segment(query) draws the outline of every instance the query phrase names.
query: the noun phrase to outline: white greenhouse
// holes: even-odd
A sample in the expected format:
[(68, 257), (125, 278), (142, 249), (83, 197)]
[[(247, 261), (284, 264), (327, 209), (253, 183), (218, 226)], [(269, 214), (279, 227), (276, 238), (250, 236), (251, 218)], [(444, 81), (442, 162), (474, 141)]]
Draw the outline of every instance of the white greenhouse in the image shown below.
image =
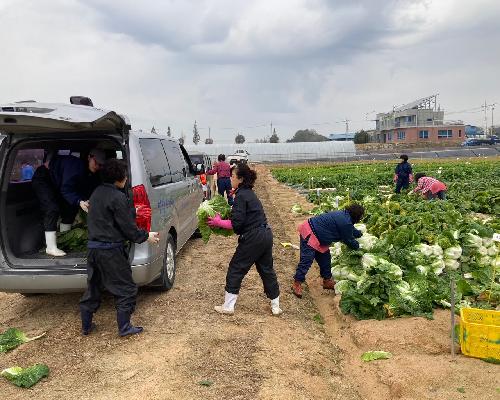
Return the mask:
[(201, 152), (205, 153), (215, 160), (219, 154), (224, 154), (227, 156), (233, 154), (238, 150), (245, 150), (249, 153), (248, 158), (250, 162), (292, 162), (310, 160), (315, 160), (319, 161), (324, 160), (349, 158), (356, 154), (354, 143), (351, 141), (340, 142), (336, 141), (327, 141), (323, 142), (278, 143), (255, 143), (233, 144), (198, 144), (200, 145), (189, 144), (184, 146), (188, 152)]

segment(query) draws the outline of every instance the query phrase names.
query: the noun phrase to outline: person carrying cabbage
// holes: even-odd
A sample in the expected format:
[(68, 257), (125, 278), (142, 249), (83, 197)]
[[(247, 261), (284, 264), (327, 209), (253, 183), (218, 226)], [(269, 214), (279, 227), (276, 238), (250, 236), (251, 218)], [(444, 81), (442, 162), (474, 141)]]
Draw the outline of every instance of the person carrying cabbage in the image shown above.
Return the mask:
[(300, 260), (297, 266), (292, 287), (292, 291), (298, 298), (302, 298), (302, 284), (305, 280), (306, 275), (314, 260), (318, 263), (320, 270), (320, 274), (323, 279), (323, 288), (333, 290), (335, 282), (332, 278), (330, 245), (335, 242), (341, 242), (355, 250), (359, 248), (359, 244), (356, 238), (362, 237), (362, 232), (354, 227), (354, 224), (360, 222), (364, 214), (364, 207), (358, 204), (352, 204), (343, 210), (335, 211), (326, 213), (310, 218), (301, 224), (298, 229), (300, 237)]
[(255, 264), (263, 283), (265, 295), (271, 300), (271, 311), (273, 315), (280, 315), (282, 311), (279, 304), (279, 296), (280, 292), (276, 274), (273, 265), (273, 257), (272, 253), (273, 243), (273, 235), (260, 201), (253, 190), (252, 191), (257, 176), (256, 172), (243, 163), (239, 163), (231, 170), (231, 186), (236, 189), (234, 193), (234, 201), (231, 213), (231, 218), (225, 220), (218, 214), (214, 217), (208, 217), (208, 226), (232, 230), (239, 235), (237, 248), (230, 262), (226, 277), (225, 294), (224, 304), (215, 307), (215, 311), (221, 314), (234, 314), (234, 310), (241, 286), (242, 281), (251, 268)]

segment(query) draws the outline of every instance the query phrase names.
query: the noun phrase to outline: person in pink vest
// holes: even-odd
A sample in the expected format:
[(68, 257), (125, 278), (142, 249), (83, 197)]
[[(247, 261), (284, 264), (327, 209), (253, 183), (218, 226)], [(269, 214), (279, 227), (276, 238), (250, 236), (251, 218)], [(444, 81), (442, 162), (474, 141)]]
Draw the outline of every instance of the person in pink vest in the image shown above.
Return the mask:
[(436, 199), (445, 200), (446, 196), (447, 187), (444, 183), (434, 178), (425, 176), (425, 173), (416, 173), (415, 178), (417, 185), (411, 193), (417, 193), (419, 192), (428, 200)]

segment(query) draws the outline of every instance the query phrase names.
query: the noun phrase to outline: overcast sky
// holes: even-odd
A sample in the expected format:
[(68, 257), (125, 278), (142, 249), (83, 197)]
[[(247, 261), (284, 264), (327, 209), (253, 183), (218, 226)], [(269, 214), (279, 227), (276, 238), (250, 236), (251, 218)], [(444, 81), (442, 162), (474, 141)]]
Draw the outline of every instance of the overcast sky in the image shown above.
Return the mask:
[(71, 95), (90, 96), (96, 106), (115, 110), (130, 117), (133, 127), (163, 132), (170, 126), (175, 137), (184, 132), (190, 144), (194, 120), (198, 121), (202, 140), (207, 136), (209, 125), (215, 142), (233, 142), (237, 131), (243, 133), (249, 141), (269, 135), (271, 121), (282, 139), (290, 138), (297, 129), (312, 128), (323, 134), (345, 131), (344, 119), (350, 119), (350, 130), (373, 128), (375, 112), (383, 112), (418, 98), (439, 93), (438, 101), (447, 112), (446, 119), (462, 119), (467, 123), (484, 124), (484, 115), (479, 108), (483, 102), (498, 103), (496, 112), (500, 123), (500, 0), (365, 0), (160, 0), (154, 1), (104, 0), (0, 0), (0, 103), (30, 99), (47, 102), (68, 102)]

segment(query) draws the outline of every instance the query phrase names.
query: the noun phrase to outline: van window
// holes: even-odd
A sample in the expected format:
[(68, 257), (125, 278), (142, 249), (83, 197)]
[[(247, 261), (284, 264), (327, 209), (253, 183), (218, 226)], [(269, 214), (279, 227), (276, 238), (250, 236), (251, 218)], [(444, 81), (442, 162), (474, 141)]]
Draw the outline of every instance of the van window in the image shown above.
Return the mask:
[(152, 186), (157, 186), (173, 182), (172, 181), (172, 177), (169, 166), (159, 139), (140, 139), (139, 141), (149, 179)]
[(31, 181), (33, 175), (36, 169), (43, 163), (44, 153), (44, 149), (22, 149), (17, 151), (14, 162), (13, 168), (11, 173), (10, 182), (16, 182)]
[(181, 152), (180, 148), (178, 144), (172, 141), (168, 140), (161, 140), (169, 163), (172, 177), (172, 182), (177, 182), (182, 180), (186, 177), (187, 171), (187, 165)]

